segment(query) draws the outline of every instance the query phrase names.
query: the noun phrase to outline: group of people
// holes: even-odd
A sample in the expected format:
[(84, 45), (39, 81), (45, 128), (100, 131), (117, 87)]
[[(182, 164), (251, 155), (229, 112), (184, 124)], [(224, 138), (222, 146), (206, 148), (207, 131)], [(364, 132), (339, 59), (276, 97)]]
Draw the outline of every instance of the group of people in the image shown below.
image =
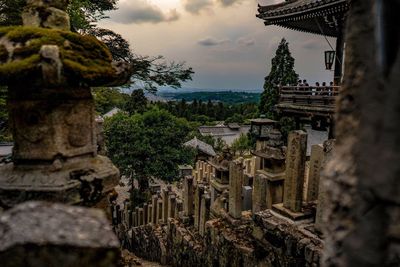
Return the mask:
[(319, 82), (315, 82), (315, 86), (310, 86), (307, 82), (307, 80), (299, 80), (297, 84), (297, 88), (296, 89), (300, 91), (304, 91), (305, 87), (307, 87), (311, 89), (312, 93), (312, 95), (327, 95), (331, 96), (335, 90), (334, 84), (332, 81), (328, 86), (326, 82), (323, 82), (321, 86)]

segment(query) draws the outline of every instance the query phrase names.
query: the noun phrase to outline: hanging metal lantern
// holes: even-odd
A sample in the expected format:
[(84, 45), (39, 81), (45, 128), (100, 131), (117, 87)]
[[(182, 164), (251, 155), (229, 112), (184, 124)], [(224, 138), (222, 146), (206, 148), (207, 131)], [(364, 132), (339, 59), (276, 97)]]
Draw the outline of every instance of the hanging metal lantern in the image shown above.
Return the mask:
[(332, 70), (333, 65), (335, 58), (335, 51), (325, 51), (325, 60), (326, 70)]

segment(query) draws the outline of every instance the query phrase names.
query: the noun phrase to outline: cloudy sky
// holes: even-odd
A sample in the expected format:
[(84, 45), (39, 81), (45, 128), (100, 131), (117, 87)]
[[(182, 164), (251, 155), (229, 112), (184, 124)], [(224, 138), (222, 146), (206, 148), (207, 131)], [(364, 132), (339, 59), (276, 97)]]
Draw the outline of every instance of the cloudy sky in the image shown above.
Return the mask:
[[(264, 78), (270, 69), (270, 63), (279, 42), (284, 37), (289, 41), (291, 51), (296, 60), (296, 69), (300, 76), (310, 82), (332, 80), (332, 72), (324, 70), (324, 62), (323, 51), (331, 49), (323, 37), (294, 31), (274, 26), (264, 26), (263, 21), (255, 17), (257, 10), (257, 3), (264, 4), (270, 4), (281, 0), (119, 0), (119, 9), (108, 14), (110, 18), (101, 22), (99, 26), (111, 29), (125, 37), (130, 42), (135, 53), (143, 55), (163, 55), (169, 60), (184, 61), (196, 71), (192, 81), (184, 84), (185, 87), (196, 88), (224, 89), (261, 90)], [(335, 44), (334, 40), (330, 39), (331, 44)]]

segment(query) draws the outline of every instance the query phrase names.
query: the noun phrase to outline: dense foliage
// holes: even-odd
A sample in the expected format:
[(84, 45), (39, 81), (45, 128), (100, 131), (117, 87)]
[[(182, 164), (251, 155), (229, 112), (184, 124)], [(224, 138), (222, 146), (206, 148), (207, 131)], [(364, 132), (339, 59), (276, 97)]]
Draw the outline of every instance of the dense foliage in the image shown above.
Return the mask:
[(119, 108), (120, 109), (124, 109), (127, 102), (129, 98), (129, 95), (125, 93), (121, 92), (121, 90), (117, 88), (114, 88), (101, 87), (97, 88), (93, 88), (92, 91), (95, 100), (96, 112), (101, 115), (105, 114), (106, 113), (115, 107)]
[(131, 175), (139, 180), (139, 187), (143, 191), (148, 187), (148, 177), (156, 177), (167, 181), (171, 181), (177, 178), (178, 173), (177, 164), (191, 164), (194, 157), (194, 151), (190, 149), (183, 147), (183, 143), (187, 141), (188, 135), (191, 130), (189, 123), (184, 119), (175, 117), (167, 111), (153, 108), (142, 114), (138, 113), (131, 115), (120, 113), (105, 121), (106, 144), (109, 156), (125, 175)]
[(167, 102), (158, 102), (155, 104), (159, 107), (167, 110), (171, 113), (176, 116), (185, 118), (190, 121), (196, 121), (202, 124), (209, 124), (215, 121), (225, 121), (231, 123), (235, 122), (238, 123), (243, 123), (247, 120), (258, 116), (257, 104), (251, 103), (247, 103), (231, 105), (220, 102), (213, 102), (210, 100), (206, 102), (194, 100), (195, 101), (188, 103), (184, 98), (178, 102), (171, 101)]
[(242, 133), (239, 138), (234, 141), (231, 146), (232, 151), (234, 154), (238, 154), (241, 156), (243, 156), (245, 152), (251, 149), (252, 147), (252, 143), (248, 135)]
[(279, 98), (279, 85), (296, 85), (299, 76), (294, 69), (294, 65), (295, 61), (290, 52), (288, 42), (284, 39), (282, 39), (279, 45), (275, 56), (272, 60), (271, 70), (268, 76), (265, 77), (264, 91), (261, 97), (259, 108), (260, 113), (265, 115), (269, 118), (273, 119), (277, 119), (277, 115), (275, 110), (275, 106), (278, 102)]
[(138, 90), (134, 90), (129, 97), (125, 105), (125, 109), (128, 113), (132, 115), (136, 113), (144, 113), (148, 108), (148, 101), (143, 90), (139, 89)]

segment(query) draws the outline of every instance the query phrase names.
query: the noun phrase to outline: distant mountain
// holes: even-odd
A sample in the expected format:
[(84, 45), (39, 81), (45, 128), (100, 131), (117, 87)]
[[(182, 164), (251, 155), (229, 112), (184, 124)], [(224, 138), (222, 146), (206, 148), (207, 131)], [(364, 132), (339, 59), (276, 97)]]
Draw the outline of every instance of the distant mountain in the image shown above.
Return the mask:
[(159, 87), (157, 92), (163, 93), (167, 93), (171, 92), (172, 93), (176, 92), (183, 93), (202, 92), (230, 92), (228, 91), (235, 92), (242, 92), (257, 93), (261, 93), (263, 89), (225, 89), (227, 88), (221, 89), (201, 88), (194, 88), (184, 87), (177, 89), (176, 89), (169, 87)]
[(222, 102), (228, 104), (256, 103), (260, 102), (260, 97), (261, 93), (244, 92), (224, 91), (201, 91), (187, 92), (179, 90), (174, 92), (158, 92), (158, 96), (164, 99), (171, 101), (180, 101), (183, 99), (188, 102), (191, 102), (195, 100), (205, 102), (211, 101), (214, 102)]

